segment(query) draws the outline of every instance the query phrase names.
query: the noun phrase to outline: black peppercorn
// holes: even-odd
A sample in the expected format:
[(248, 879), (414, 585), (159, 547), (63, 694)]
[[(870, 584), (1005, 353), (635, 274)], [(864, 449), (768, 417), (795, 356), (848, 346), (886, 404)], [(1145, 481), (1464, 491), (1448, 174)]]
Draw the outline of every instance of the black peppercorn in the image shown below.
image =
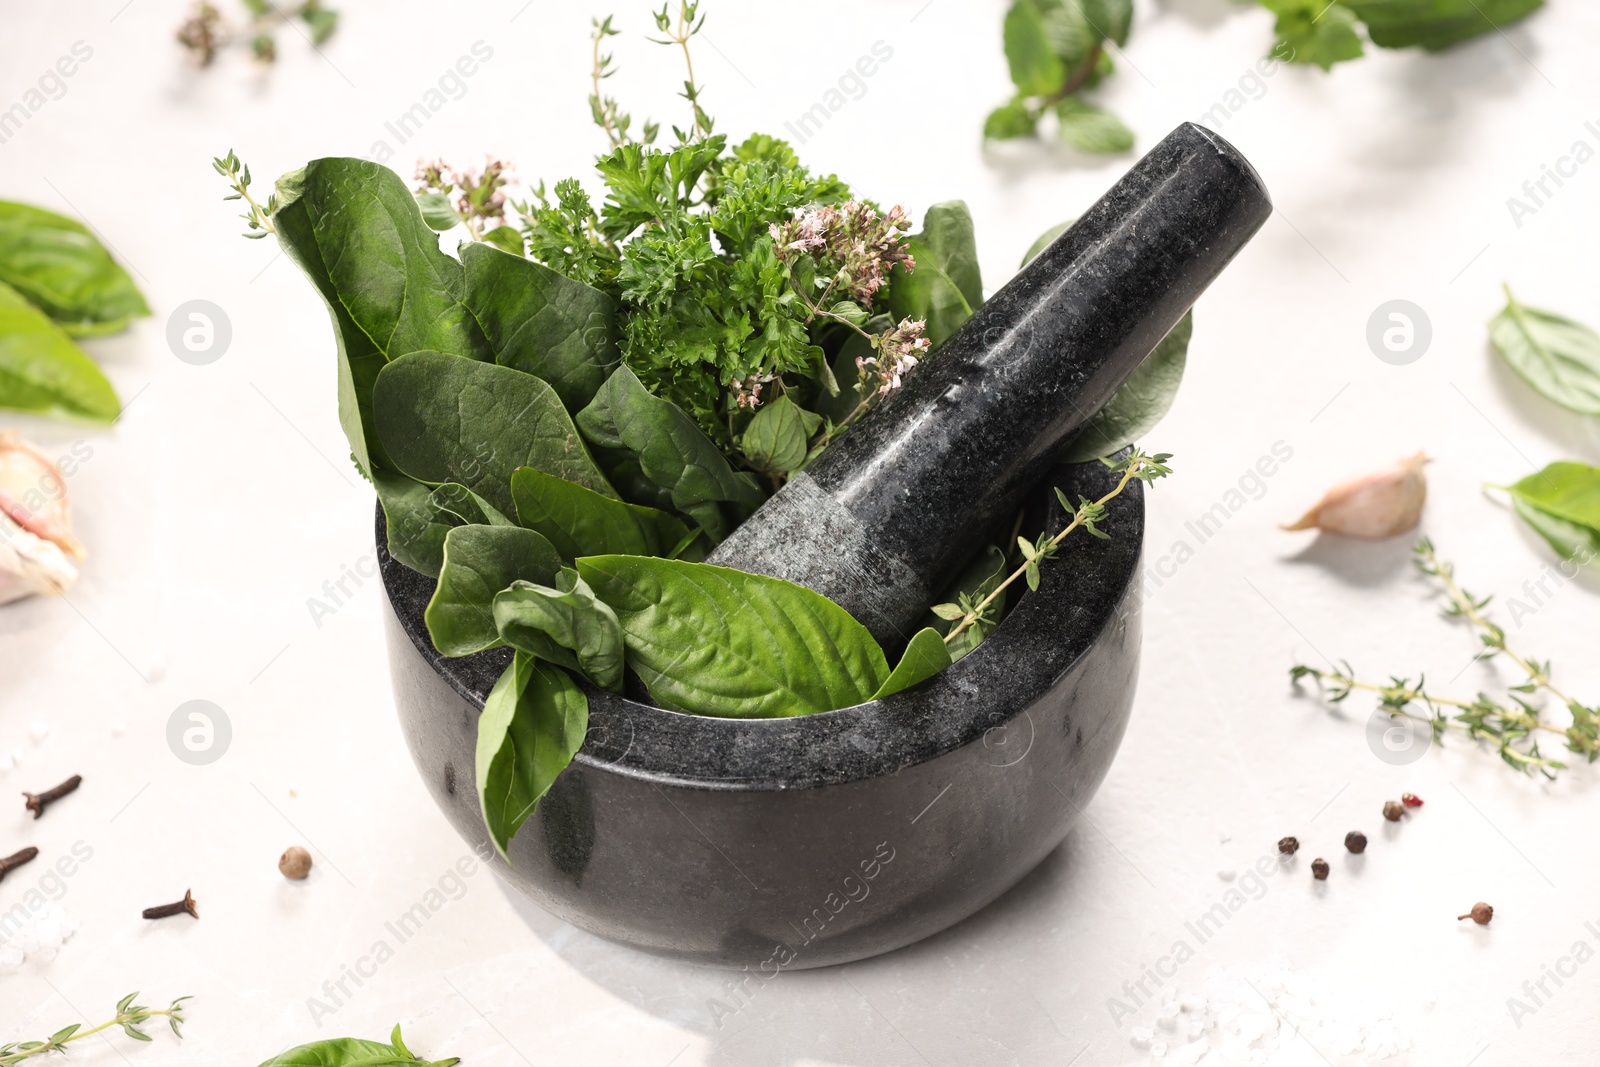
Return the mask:
[(1386, 801), (1383, 807), (1383, 816), (1389, 821), (1394, 822), (1398, 822), (1405, 813), (1405, 807), (1400, 801)]
[(1355, 854), (1363, 853), (1367, 845), (1367, 839), (1364, 833), (1357, 829), (1348, 833), (1345, 838), (1345, 845), (1348, 851)]
[(1313, 861), (1311, 867), (1314, 878), (1319, 881), (1326, 880), (1330, 872), (1330, 867), (1326, 860), (1321, 858), (1318, 858)]
[(1287, 836), (1280, 839), (1277, 846), (1280, 853), (1287, 856), (1292, 855), (1299, 849), (1299, 843), (1296, 837), (1292, 836)]

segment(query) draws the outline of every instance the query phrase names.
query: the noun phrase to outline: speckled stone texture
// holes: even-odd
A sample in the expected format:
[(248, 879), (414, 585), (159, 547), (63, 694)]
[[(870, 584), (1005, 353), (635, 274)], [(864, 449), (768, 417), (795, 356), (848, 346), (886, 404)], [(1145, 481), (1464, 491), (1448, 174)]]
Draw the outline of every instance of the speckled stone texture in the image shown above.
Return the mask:
[[(927, 683), (880, 701), (816, 716), (746, 721), (684, 715), (591, 689), (589, 738), (511, 845), (512, 865), (495, 860), (496, 872), (542, 908), (596, 935), (666, 956), (763, 974), (846, 962), (902, 947), (956, 923), (1002, 894), (1058, 845), (1110, 766), (1129, 717), (1139, 661), (1138, 578), (1144, 529), (1143, 485), (1135, 483), (1108, 507), (1109, 542), (1073, 535), (1044, 572), (1040, 592), (1024, 595), (994, 634), (973, 653)], [(431, 793), (462, 837), (481, 852), (488, 846), (474, 783), (476, 725), (484, 699), (510, 655), (504, 649), (449, 661), (433, 650), (421, 616), (434, 583), (389, 557), (380, 509), (376, 542), (389, 603), (387, 634), (396, 701), (406, 741)], [(1116, 479), (1099, 463), (1055, 470), (1048, 479), (1070, 495), (1102, 496)], [(1043, 485), (1030, 509), (1057, 530), (1065, 517)]]
[(1049, 469), (1062, 444), (1100, 408), (1262, 225), (1272, 211), (1268, 194), (1250, 164), (1220, 136), (1186, 123), (1158, 144), (1076, 223), (1002, 288), (897, 391), (763, 506), (714, 552), (708, 562), (782, 578), (815, 589), (844, 606), (888, 647), (899, 647), (915, 631), (939, 581), (980, 547), (994, 521), (1013, 513), (1020, 499)]

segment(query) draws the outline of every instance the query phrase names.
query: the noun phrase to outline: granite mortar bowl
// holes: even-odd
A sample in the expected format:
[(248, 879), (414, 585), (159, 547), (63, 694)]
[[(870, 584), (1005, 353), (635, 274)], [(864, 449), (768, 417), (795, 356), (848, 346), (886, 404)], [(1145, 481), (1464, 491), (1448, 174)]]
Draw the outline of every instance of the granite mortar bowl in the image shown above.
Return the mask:
[[(1023, 596), (992, 635), (972, 653), (921, 686), (849, 709), (786, 719), (738, 720), (679, 714), (599, 690), (590, 690), (590, 726), (584, 746), (510, 844), (511, 863), (492, 861), (499, 875), (547, 912), (601, 937), (667, 957), (764, 973), (844, 963), (902, 947), (961, 921), (1004, 893), (1060, 844), (1110, 766), (1130, 715), (1139, 658), (1139, 579), (1144, 521), (1142, 483), (1135, 482), (1108, 506), (1105, 541), (1074, 533), (1044, 570), (1039, 591)], [(480, 814), (474, 769), (477, 717), (510, 652), (503, 649), (451, 660), (434, 651), (422, 619), (434, 582), (390, 558), (380, 509), (376, 543), (389, 604), (386, 629), (392, 676), (403, 732), (427, 787), (458, 832), (481, 855), (492, 854)], [(1056, 468), (1049, 481), (1073, 498), (1102, 496), (1118, 477), (1095, 463)], [(1042, 486), (1032, 507), (1040, 525), (1065, 521), (1050, 488)]]

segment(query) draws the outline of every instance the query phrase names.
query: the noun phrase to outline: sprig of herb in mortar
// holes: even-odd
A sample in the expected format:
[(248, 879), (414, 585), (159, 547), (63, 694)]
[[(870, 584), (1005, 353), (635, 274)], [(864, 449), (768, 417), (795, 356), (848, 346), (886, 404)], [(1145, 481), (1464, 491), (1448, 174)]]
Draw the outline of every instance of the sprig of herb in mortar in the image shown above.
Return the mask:
[[(1441, 613), (1447, 617), (1464, 619), (1474, 628), (1481, 645), (1480, 660), (1503, 656), (1521, 670), (1525, 680), (1511, 687), (1507, 701), (1498, 701), (1481, 692), (1471, 701), (1440, 696), (1426, 688), (1425, 678), (1392, 677), (1387, 685), (1359, 680), (1348, 663), (1327, 671), (1299, 663), (1290, 668), (1291, 679), (1314, 678), (1328, 701), (1339, 704), (1357, 690), (1378, 694), (1379, 708), (1429, 726), (1436, 741), (1452, 730), (1495, 745), (1502, 761), (1524, 773), (1552, 778), (1568, 764), (1543, 754), (1537, 739), (1542, 733), (1562, 737), (1567, 750), (1594, 762), (1600, 757), (1600, 707), (1581, 703), (1553, 683), (1551, 663), (1522, 655), (1510, 648), (1505, 631), (1486, 614), (1491, 598), (1474, 596), (1457, 581), (1453, 565), (1440, 559), (1430, 539), (1423, 539), (1414, 549), (1418, 570), (1439, 582), (1448, 600)], [(1530, 701), (1542, 692), (1565, 706), (1572, 719), (1566, 728), (1543, 720), (1541, 709)]]
[(1114, 487), (1094, 502), (1080, 496), (1077, 505), (1071, 504), (1060, 488), (1055, 491), (1060, 505), (1071, 518), (1065, 527), (1054, 535), (1042, 533), (1033, 542), (1019, 536), (1017, 541), (1024, 563), (979, 600), (962, 593), (958, 602), (937, 605), (932, 610), (939, 617), (956, 623), (942, 639), (948, 645), (954, 645), (969, 627), (986, 623), (991, 606), (1004, 595), (1009, 586), (1020, 578), (1025, 578), (1030, 590), (1038, 591), (1041, 564), (1056, 555), (1060, 544), (1079, 527), (1092, 536), (1103, 539), (1110, 537), (1095, 524), (1103, 517), (1106, 505), (1121, 494), (1133, 480), (1152, 483), (1170, 474), (1170, 453), (1148, 454), (1137, 450), (1121, 460), (1100, 459), (1107, 467), (1122, 474)]
[(997, 140), (1036, 136), (1041, 119), (1053, 113), (1059, 139), (1080, 151), (1092, 153), (1125, 152), (1133, 146), (1133, 133), (1115, 116), (1088, 102), (1082, 95), (1111, 73), (1114, 67), (1106, 46), (1126, 44), (1132, 18), (1132, 0), (1015, 0), (1005, 16), (1003, 32), (1005, 54), (1016, 91), (1012, 100), (991, 112), (985, 121), (984, 137)]
[(1417, 47), (1436, 52), (1501, 29), (1541, 8), (1545, 0), (1257, 0), (1276, 16), (1277, 41), (1271, 54), (1290, 62), (1314, 64), (1328, 71), (1334, 64), (1362, 57), (1365, 51), (1360, 28), (1364, 24), (1367, 38), (1378, 47), (1394, 49)]
[(236, 40), (246, 40), (255, 59), (264, 63), (272, 63), (277, 59), (275, 29), (296, 19), (305, 22), (313, 48), (322, 44), (337, 30), (339, 16), (337, 11), (322, 6), (321, 0), (304, 0), (300, 3), (281, 6), (272, 0), (242, 0), (249, 19), (238, 33), (226, 21), (216, 6), (202, 0), (193, 7), (190, 17), (178, 28), (176, 39), (190, 54), (198, 67), (209, 67), (221, 50)]
[(153, 1019), (165, 1018), (175, 1036), (182, 1038), (181, 1025), (184, 1020), (182, 1004), (191, 997), (179, 997), (165, 1009), (154, 1009), (133, 1003), (138, 996), (137, 991), (117, 1002), (114, 1016), (108, 1021), (86, 1029), (80, 1024), (70, 1024), (43, 1040), (17, 1042), (0, 1047), (0, 1067), (12, 1067), (34, 1057), (56, 1052), (65, 1055), (70, 1044), (114, 1027), (121, 1027), (126, 1035), (135, 1040), (148, 1042), (153, 1039), (138, 1026)]

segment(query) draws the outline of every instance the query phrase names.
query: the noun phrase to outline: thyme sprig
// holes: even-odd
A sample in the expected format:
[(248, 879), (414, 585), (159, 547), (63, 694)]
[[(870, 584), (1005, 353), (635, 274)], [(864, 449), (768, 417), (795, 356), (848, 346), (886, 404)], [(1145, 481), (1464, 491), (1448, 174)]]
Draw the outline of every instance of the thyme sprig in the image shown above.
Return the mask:
[(948, 646), (971, 626), (991, 624), (990, 608), (1018, 578), (1025, 578), (1030, 590), (1038, 590), (1041, 564), (1056, 555), (1060, 545), (1071, 533), (1080, 528), (1096, 538), (1109, 539), (1110, 535), (1098, 528), (1097, 523), (1103, 519), (1107, 504), (1119, 495), (1135, 480), (1150, 483), (1171, 474), (1169, 453), (1148, 454), (1137, 450), (1121, 460), (1101, 459), (1102, 464), (1122, 474), (1117, 484), (1106, 494), (1093, 501), (1081, 496), (1075, 506), (1058, 487), (1055, 492), (1060, 505), (1072, 518), (1062, 530), (1053, 536), (1041, 533), (1033, 542), (1018, 536), (1017, 541), (1024, 563), (979, 600), (963, 592), (957, 602), (937, 605), (932, 609), (939, 617), (956, 623), (943, 638)]
[[(1541, 734), (1563, 737), (1566, 750), (1585, 757), (1591, 764), (1600, 758), (1600, 708), (1579, 702), (1552, 682), (1552, 663), (1525, 656), (1510, 648), (1505, 631), (1486, 614), (1492, 597), (1477, 597), (1460, 584), (1451, 563), (1440, 559), (1431, 540), (1424, 538), (1414, 549), (1416, 567), (1424, 574), (1438, 581), (1448, 599), (1441, 612), (1445, 617), (1465, 619), (1477, 634), (1481, 648), (1478, 661), (1503, 656), (1521, 670), (1526, 680), (1510, 687), (1503, 702), (1481, 691), (1471, 701), (1447, 697), (1429, 690), (1422, 674), (1414, 682), (1408, 677), (1392, 676), (1387, 685), (1359, 680), (1348, 662), (1327, 670), (1296, 663), (1290, 670), (1291, 681), (1315, 678), (1323, 697), (1331, 703), (1341, 703), (1357, 690), (1377, 694), (1379, 709), (1430, 726), (1434, 741), (1442, 741), (1447, 732), (1457, 732), (1493, 745), (1504, 762), (1523, 773), (1554, 779), (1568, 764), (1541, 752), (1539, 741)], [(1570, 714), (1571, 724), (1564, 727), (1543, 719), (1543, 707), (1533, 702), (1541, 692), (1561, 703)]]
[(26, 1041), (0, 1046), (0, 1067), (11, 1067), (33, 1057), (55, 1052), (65, 1055), (70, 1044), (114, 1027), (121, 1027), (125, 1034), (132, 1039), (147, 1042), (153, 1039), (138, 1025), (159, 1018), (165, 1018), (174, 1035), (182, 1039), (181, 1025), (184, 1020), (182, 1004), (191, 997), (186, 996), (177, 998), (165, 1009), (154, 1009), (133, 1003), (139, 994), (135, 991), (117, 1002), (114, 1017), (104, 1023), (85, 1029), (79, 1024), (68, 1025), (41, 1041)]
[(269, 233), (277, 233), (271, 217), (277, 210), (276, 192), (269, 194), (265, 207), (257, 202), (248, 190), (252, 180), (249, 165), (243, 164), (231, 148), (224, 157), (213, 159), (214, 170), (228, 180), (233, 191), (232, 195), (224, 196), (223, 200), (243, 200), (250, 210), (239, 216), (247, 222), (248, 230), (243, 236), (250, 239), (261, 239)]
[(680, 143), (703, 140), (712, 133), (713, 121), (700, 104), (701, 89), (696, 80), (690, 42), (703, 28), (706, 16), (699, 14), (699, 0), (679, 0), (675, 17), (671, 12), (669, 3), (664, 3), (660, 12), (651, 12), (658, 30), (665, 35), (664, 39), (647, 38), (655, 43), (681, 48), (686, 66), (686, 78), (683, 92), (679, 94), (690, 106), (694, 122), (687, 131), (672, 127)]

